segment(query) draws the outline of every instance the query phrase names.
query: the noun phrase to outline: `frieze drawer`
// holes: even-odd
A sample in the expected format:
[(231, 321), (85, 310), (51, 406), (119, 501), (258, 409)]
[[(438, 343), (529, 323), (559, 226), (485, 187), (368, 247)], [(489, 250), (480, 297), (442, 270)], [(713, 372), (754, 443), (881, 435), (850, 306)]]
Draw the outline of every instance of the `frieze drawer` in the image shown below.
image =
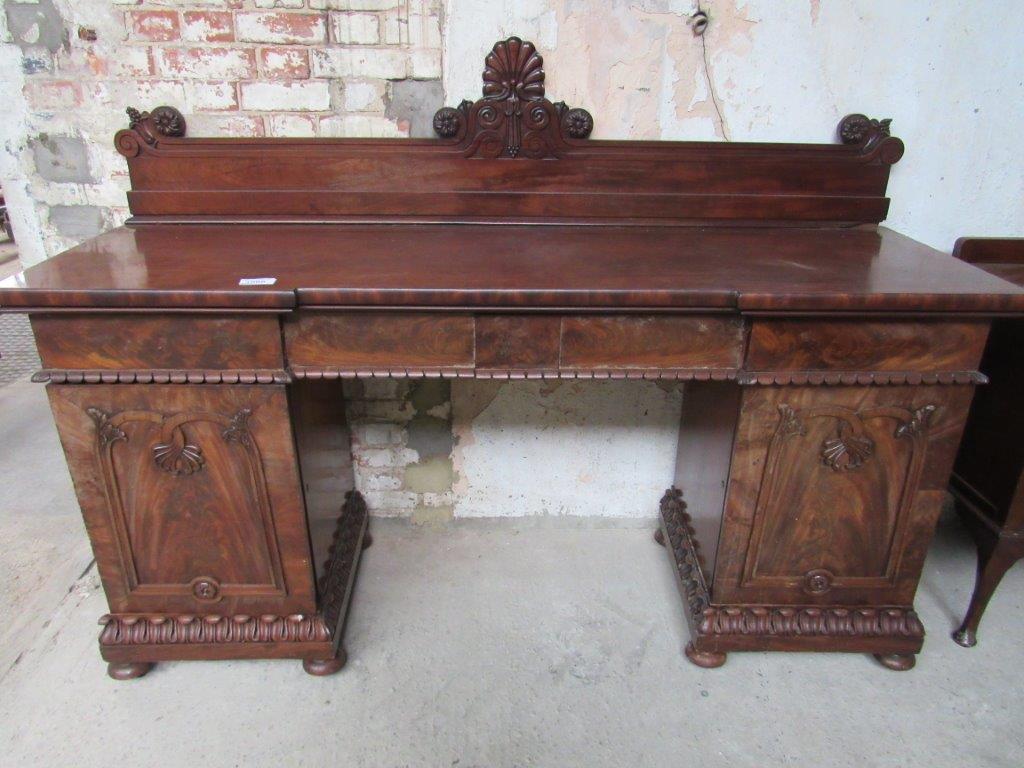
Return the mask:
[(983, 320), (954, 322), (923, 320), (919, 321), (817, 320), (784, 319), (754, 322), (745, 367), (749, 371), (789, 370), (820, 371), (973, 371), (977, 369), (987, 336), (988, 322)]
[(211, 315), (116, 313), (70, 315), (36, 314), (31, 321), (43, 367), (48, 370), (153, 371), (195, 371), (284, 369), (278, 316), (274, 314), (258, 315)]

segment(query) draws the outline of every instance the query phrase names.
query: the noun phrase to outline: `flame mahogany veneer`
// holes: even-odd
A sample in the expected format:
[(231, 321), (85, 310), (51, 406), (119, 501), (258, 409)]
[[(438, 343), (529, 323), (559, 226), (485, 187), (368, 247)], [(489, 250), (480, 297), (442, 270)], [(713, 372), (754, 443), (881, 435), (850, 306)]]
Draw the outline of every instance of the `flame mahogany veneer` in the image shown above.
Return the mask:
[(675, 482), (662, 501), (658, 540), (667, 545), (691, 629), (687, 657), (704, 667), (722, 664), (728, 650), (867, 651), (895, 670), (910, 668), (924, 638), (912, 601), (971, 399), (992, 316), (1024, 313), (1024, 289), (884, 228), (889, 170), (904, 152), (886, 122), (850, 114), (839, 125), (839, 143), (822, 145), (591, 141), (592, 116), (545, 97), (542, 60), (531, 44), (510, 37), (486, 56), (483, 98), (436, 112), (437, 140), (185, 138), (185, 119), (171, 107), (129, 112), (131, 126), (114, 137), (131, 174), (130, 221), (0, 284), (1, 307), (31, 314), (55, 417), (109, 601), (99, 645), (115, 679), (138, 677), (159, 660), (297, 657), (312, 675), (336, 672), (346, 659), (342, 638), (361, 551), (369, 542), (366, 501), (354, 490), (339, 379), (352, 377), (625, 378), (687, 381)]

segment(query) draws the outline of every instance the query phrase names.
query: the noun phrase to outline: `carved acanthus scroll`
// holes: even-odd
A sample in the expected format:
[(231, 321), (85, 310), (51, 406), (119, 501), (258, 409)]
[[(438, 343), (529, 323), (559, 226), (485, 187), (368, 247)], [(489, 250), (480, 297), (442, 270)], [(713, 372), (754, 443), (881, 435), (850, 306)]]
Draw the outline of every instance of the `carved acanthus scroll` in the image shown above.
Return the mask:
[(593, 118), (585, 109), (570, 108), (561, 102), (554, 104), (545, 98), (543, 60), (533, 44), (514, 37), (496, 43), (486, 58), (483, 76), (483, 98), (475, 102), (464, 101), (456, 108), (444, 107), (434, 115), (433, 127), (440, 137), (457, 141), (467, 157), (507, 158), (526, 157), (536, 159), (558, 157), (561, 150), (569, 146), (567, 140), (587, 139), (593, 128)]
[(878, 149), (879, 157), (885, 164), (894, 164), (901, 158), (904, 152), (903, 142), (890, 134), (891, 119), (873, 119), (862, 114), (857, 113), (848, 115), (841, 120), (836, 131), (841, 143), (849, 145), (859, 145), (866, 149)]
[(167, 106), (159, 106), (150, 111), (141, 111), (129, 106), (126, 111), (129, 118), (129, 128), (118, 132), (115, 137), (115, 146), (121, 154), (127, 157), (135, 157), (141, 149), (140, 140), (150, 146), (156, 145), (162, 137), (178, 138), (186, 136), (186, 121), (181, 112), (173, 107)]

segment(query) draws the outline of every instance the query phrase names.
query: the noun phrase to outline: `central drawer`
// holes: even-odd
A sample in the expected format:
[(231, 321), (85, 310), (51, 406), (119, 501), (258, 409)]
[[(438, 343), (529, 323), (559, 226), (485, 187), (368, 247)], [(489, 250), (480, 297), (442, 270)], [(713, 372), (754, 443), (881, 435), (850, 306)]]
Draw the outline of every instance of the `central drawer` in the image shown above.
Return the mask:
[(606, 314), (582, 315), (418, 312), (319, 312), (299, 313), (285, 325), (286, 354), (291, 368), (324, 368), (370, 372), (407, 368), (495, 371), (560, 371), (669, 370), (688, 369), (731, 370), (739, 367), (745, 340), (741, 318), (722, 315), (640, 315)]

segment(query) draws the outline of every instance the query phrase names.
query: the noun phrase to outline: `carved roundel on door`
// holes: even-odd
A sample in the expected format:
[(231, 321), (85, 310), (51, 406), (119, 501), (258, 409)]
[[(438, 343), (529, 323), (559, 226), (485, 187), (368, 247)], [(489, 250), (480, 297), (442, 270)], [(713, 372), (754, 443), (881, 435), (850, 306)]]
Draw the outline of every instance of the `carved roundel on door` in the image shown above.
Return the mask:
[(814, 595), (821, 595), (827, 593), (831, 588), (834, 577), (832, 573), (824, 569), (815, 569), (806, 573), (804, 577), (804, 591), (809, 594)]
[(208, 576), (202, 576), (194, 578), (190, 583), (190, 588), (193, 595), (197, 600), (204, 602), (216, 602), (220, 600), (221, 596), (220, 584), (215, 578)]

